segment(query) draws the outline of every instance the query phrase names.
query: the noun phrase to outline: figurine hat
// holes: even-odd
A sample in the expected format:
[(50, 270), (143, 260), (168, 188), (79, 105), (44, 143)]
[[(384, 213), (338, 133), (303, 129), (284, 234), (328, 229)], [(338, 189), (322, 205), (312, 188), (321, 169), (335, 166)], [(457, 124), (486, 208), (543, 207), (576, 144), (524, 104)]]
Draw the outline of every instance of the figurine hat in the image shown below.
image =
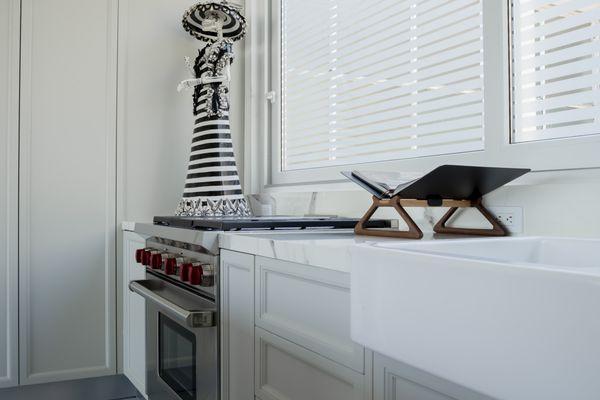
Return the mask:
[(240, 13), (241, 6), (224, 1), (203, 1), (192, 6), (184, 13), (183, 20), (183, 25), (186, 31), (196, 38), (206, 42), (215, 42), (217, 39), (217, 34), (215, 30), (208, 27), (204, 22), (208, 20), (218, 20), (222, 25), (223, 38), (235, 41), (243, 38), (245, 34), (246, 22), (245, 18)]

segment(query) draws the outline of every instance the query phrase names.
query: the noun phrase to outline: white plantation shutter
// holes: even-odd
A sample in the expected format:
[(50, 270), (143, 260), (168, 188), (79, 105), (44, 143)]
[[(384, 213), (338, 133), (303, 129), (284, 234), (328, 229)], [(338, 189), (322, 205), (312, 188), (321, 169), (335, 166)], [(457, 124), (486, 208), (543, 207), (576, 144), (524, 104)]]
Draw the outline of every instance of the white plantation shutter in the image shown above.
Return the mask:
[(512, 0), (512, 24), (513, 138), (513, 142), (521, 142), (588, 135), (600, 133), (600, 2), (596, 0)]
[(482, 0), (282, 0), (282, 6), (282, 116), (281, 159), (283, 171), (483, 150), (483, 73)]

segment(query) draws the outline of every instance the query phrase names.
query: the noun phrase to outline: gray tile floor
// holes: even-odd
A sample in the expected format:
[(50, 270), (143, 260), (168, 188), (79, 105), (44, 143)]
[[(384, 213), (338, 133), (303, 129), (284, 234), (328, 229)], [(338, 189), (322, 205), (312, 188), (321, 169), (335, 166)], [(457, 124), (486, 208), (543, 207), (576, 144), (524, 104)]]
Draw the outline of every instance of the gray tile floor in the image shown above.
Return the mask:
[(132, 400), (143, 399), (126, 377), (122, 375), (111, 376), (35, 385), (22, 386), (14, 388), (4, 389), (0, 389), (0, 400), (107, 400)]

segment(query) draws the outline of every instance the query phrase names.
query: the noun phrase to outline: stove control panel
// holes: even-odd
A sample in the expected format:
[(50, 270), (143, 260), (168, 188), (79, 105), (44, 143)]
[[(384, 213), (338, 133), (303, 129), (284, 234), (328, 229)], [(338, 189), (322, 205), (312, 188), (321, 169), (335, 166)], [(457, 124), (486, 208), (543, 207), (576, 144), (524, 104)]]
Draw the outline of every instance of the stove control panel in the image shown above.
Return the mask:
[(161, 249), (153, 247), (148, 247), (137, 249), (135, 253), (135, 259), (137, 263), (155, 272), (162, 273), (189, 285), (200, 287), (214, 287), (215, 283), (215, 266), (210, 263), (202, 262), (195, 258), (173, 252), (169, 252), (169, 249)]

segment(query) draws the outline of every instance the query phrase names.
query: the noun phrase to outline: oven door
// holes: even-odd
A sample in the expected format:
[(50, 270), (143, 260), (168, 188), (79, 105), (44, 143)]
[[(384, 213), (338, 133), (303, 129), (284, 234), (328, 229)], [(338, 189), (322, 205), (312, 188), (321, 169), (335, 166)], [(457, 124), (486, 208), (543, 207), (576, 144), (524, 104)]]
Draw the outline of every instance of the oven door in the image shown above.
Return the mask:
[(147, 393), (150, 400), (218, 400), (219, 392), (219, 373), (217, 316), (215, 303), (180, 287), (148, 274), (148, 280), (130, 282), (130, 289), (146, 299), (146, 349)]

